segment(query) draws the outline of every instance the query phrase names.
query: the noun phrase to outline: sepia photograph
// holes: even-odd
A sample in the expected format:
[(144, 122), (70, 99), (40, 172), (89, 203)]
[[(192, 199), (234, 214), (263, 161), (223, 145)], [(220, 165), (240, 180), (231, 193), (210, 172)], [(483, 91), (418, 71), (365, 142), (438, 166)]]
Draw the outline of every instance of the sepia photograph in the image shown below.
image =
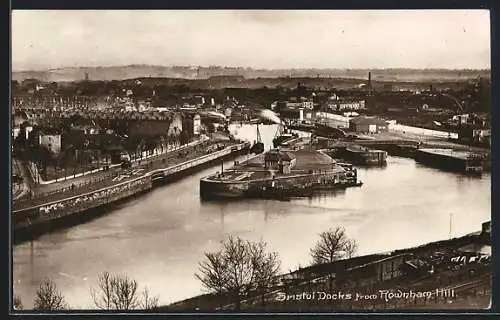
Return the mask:
[(313, 313), (385, 311), (482, 310), (491, 308), (491, 58), (490, 11), (471, 10), (11, 10), (11, 114), (10, 312), (138, 311), (156, 313)]

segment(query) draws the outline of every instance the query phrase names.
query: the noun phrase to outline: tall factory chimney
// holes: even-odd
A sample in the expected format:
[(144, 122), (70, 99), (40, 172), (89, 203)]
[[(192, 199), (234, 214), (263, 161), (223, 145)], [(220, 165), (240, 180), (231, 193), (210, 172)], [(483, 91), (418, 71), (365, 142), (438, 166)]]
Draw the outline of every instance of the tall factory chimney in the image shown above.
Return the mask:
[(368, 72), (368, 92), (370, 96), (372, 93), (372, 87), (371, 76), (371, 72)]

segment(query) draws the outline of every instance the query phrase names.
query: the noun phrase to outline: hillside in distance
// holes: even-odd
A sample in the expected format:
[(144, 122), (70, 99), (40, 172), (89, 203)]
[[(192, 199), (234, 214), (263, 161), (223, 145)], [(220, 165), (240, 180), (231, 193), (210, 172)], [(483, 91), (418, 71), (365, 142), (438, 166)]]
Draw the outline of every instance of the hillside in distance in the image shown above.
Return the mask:
[(56, 69), (32, 71), (12, 71), (12, 80), (22, 81), (29, 78), (33, 78), (48, 82), (83, 81), (88, 73), (88, 79), (101, 81), (120, 80), (149, 77), (156, 78), (207, 79), (211, 77), (226, 76), (232, 77), (236, 76), (243, 77), (247, 79), (288, 77), (297, 78), (301, 77), (367, 79), (368, 74), (371, 70), (373, 80), (382, 81), (407, 82), (426, 82), (457, 81), (477, 78), (478, 76), (490, 78), (490, 70), (477, 70), (467, 69), (459, 70), (437, 69), (319, 69), (258, 69), (238, 67), (228, 67), (212, 66), (208, 67), (174, 66), (130, 65), (126, 66), (94, 67), (69, 67)]

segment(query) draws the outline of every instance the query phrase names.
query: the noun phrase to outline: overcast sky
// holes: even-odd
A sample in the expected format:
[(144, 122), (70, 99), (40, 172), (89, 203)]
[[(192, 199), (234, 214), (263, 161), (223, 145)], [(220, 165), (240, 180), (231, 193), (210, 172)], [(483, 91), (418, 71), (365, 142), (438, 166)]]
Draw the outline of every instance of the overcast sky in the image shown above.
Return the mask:
[(261, 68), (391, 68), (395, 67), (424, 68), (490, 68), (490, 35), (489, 12), (485, 10), (367, 11), (257, 11), (253, 10), (231, 11), (87, 11), (13, 11), (12, 16), (12, 70), (27, 70), (73, 66), (99, 66), (141, 64), (166, 65), (202, 65), (238, 66)]

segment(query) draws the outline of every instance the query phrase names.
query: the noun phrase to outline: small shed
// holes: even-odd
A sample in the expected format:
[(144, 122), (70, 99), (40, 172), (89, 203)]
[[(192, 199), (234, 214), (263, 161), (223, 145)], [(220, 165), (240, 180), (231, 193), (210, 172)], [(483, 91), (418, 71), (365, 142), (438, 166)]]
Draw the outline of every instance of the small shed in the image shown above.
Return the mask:
[(281, 151), (277, 149), (274, 149), (269, 151), (264, 154), (264, 158), (265, 168), (268, 169), (278, 170), (281, 173), (290, 173), (292, 168), (296, 165), (296, 157), (292, 153), (288, 152)]

